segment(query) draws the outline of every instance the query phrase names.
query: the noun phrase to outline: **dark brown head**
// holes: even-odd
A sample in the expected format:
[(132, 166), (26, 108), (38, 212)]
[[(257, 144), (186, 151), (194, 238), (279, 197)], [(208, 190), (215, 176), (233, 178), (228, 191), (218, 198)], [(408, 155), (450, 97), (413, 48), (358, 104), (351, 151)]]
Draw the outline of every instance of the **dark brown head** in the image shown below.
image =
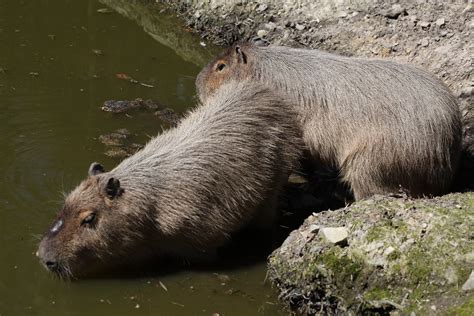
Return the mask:
[(196, 87), (199, 99), (203, 102), (210, 96), (223, 84), (231, 80), (241, 81), (242, 80), (250, 79), (252, 75), (251, 70), (252, 58), (251, 54), (252, 44), (248, 43), (236, 43), (229, 48), (203, 68), (197, 77), (196, 82)]
[(102, 265), (111, 266), (111, 261), (121, 256), (126, 250), (129, 244), (133, 242), (134, 237), (127, 233), (131, 228), (133, 220), (124, 209), (122, 200), (126, 198), (127, 191), (122, 188), (119, 180), (108, 175), (100, 164), (94, 162), (89, 169), (89, 176), (66, 197), (64, 204), (50, 228), (44, 235), (40, 243), (37, 255), (46, 268), (60, 277), (65, 278), (79, 277), (101, 268)]

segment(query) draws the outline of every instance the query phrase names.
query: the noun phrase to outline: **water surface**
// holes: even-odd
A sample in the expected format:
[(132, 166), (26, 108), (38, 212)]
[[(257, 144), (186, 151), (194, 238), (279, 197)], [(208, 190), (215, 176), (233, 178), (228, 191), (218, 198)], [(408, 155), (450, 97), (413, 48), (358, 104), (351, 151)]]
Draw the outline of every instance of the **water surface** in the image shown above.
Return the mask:
[[(109, 114), (101, 111), (99, 106), (107, 99), (152, 98), (181, 113), (194, 104), (194, 79), (203, 60), (188, 54), (207, 55), (209, 47), (203, 48), (199, 45), (199, 38), (193, 37), (176, 21), (175, 30), (189, 41), (188, 53), (171, 49), (165, 41), (158, 41), (161, 28), (143, 28), (124, 16), (126, 12), (108, 14), (104, 4), (97, 1), (37, 0), (0, 0), (0, 315), (209, 315), (216, 313), (223, 315), (278, 315), (279, 308), (269, 286), (264, 283), (265, 262), (227, 269), (218, 267), (203, 271), (186, 269), (179, 272), (156, 277), (114, 278), (65, 282), (55, 279), (42, 268), (34, 255), (40, 235), (48, 226), (61, 204), (62, 192), (69, 192), (85, 175), (91, 161), (100, 161), (109, 169), (119, 162), (103, 155), (105, 148), (98, 140), (99, 135), (124, 127), (130, 130), (141, 143), (161, 130), (161, 122), (149, 113), (135, 113), (131, 116)], [(117, 79), (116, 74), (125, 74), (154, 88), (147, 87)], [(231, 280), (224, 280), (215, 274), (225, 274)], [(164, 16), (168, 22), (174, 19)]]

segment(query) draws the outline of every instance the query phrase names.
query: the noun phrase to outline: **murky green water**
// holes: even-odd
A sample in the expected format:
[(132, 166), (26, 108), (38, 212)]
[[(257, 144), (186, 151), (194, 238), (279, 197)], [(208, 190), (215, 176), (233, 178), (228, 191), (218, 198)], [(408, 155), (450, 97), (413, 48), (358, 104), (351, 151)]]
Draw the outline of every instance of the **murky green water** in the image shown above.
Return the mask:
[[(199, 65), (209, 53), (199, 45), (199, 39), (188, 34), (177, 24), (171, 27), (175, 35), (155, 25), (145, 25), (146, 32), (131, 19), (150, 24), (136, 12), (125, 18), (127, 11), (116, 13), (100, 13), (96, 11), (106, 6), (96, 1), (40, 0), (0, 0), (0, 315), (210, 315), (215, 312), (224, 315), (276, 315), (279, 309), (268, 285), (264, 285), (265, 267), (264, 262), (231, 269), (214, 268), (209, 271), (183, 271), (155, 278), (121, 278), (65, 282), (55, 279), (42, 268), (34, 255), (39, 237), (50, 223), (61, 202), (61, 191), (70, 191), (84, 176), (91, 161), (100, 161), (110, 169), (118, 162), (103, 155), (104, 147), (96, 138), (100, 135), (125, 126), (142, 140), (159, 132), (161, 123), (149, 113), (135, 113), (132, 117), (103, 113), (99, 106), (107, 99), (132, 99), (138, 97), (155, 99), (180, 112), (194, 103), (194, 79), (199, 70)], [(150, 88), (117, 79), (117, 73), (124, 73), (155, 88)], [(214, 273), (226, 274), (232, 279), (224, 284)], [(168, 24), (174, 21), (168, 17), (162, 17)], [(160, 43), (175, 46), (176, 51)]]

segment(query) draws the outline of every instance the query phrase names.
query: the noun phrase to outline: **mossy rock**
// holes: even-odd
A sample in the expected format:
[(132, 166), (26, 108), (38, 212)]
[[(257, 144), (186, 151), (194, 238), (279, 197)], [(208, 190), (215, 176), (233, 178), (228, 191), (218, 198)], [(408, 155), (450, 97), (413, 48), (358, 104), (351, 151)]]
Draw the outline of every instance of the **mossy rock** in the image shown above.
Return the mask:
[[(346, 208), (314, 214), (307, 219), (300, 229), (293, 232), (279, 249), (269, 257), (269, 278), (280, 292), (280, 298), (291, 310), (305, 314), (382, 314), (403, 315), (407, 314), (474, 315), (474, 292), (460, 289), (474, 268), (474, 192), (453, 194), (431, 199), (411, 199), (403, 197), (389, 197), (377, 196), (372, 199), (358, 202)], [(336, 245), (327, 242), (319, 232), (325, 227), (345, 227), (349, 233), (346, 244)]]

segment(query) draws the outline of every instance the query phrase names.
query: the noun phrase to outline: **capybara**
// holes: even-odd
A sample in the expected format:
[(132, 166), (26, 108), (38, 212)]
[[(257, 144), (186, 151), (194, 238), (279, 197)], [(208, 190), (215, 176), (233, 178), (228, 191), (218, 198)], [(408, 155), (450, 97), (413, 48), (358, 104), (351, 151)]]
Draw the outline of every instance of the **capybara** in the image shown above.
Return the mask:
[(212, 255), (216, 249), (227, 241), (230, 235), (247, 225), (271, 226), (275, 215), (277, 201), (291, 171), (297, 167), (303, 146), (293, 106), (265, 86), (252, 83), (229, 82), (216, 91), (214, 95), (188, 114), (179, 125), (152, 139), (143, 149), (123, 161), (112, 170), (107, 172), (97, 162), (91, 165), (88, 177), (68, 195), (52, 226), (42, 238), (37, 254), (46, 268), (65, 278), (76, 278), (113, 266), (115, 262), (135, 261), (167, 255), (183, 258), (189, 261)]
[(312, 159), (317, 165), (337, 168), (343, 181), (349, 185), (356, 200), (368, 197), (374, 194), (387, 194), (402, 190), (412, 196), (435, 195), (441, 194), (450, 189), (458, 163), (461, 145), (462, 124), (458, 103), (446, 86), (432, 75), (416, 67), (385, 60), (346, 57), (317, 50), (301, 49), (274, 46), (258, 47), (249, 43), (237, 43), (206, 65), (195, 80), (199, 97), (204, 102), (216, 89), (229, 80), (250, 80), (273, 88), (293, 101), (299, 113), (304, 142), (308, 148)]

